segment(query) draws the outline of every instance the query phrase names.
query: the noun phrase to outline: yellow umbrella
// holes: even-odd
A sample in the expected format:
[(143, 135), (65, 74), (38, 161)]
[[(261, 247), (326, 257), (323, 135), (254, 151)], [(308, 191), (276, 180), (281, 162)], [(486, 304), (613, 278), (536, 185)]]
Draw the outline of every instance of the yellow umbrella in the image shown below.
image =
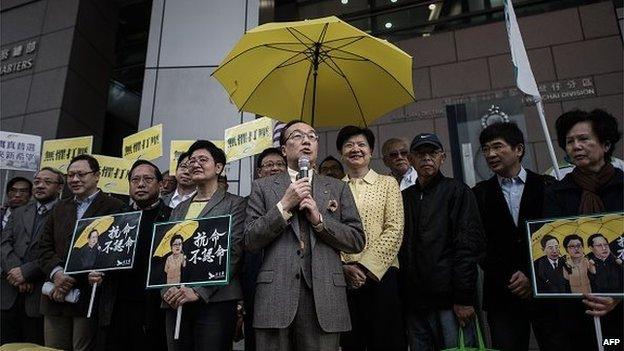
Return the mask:
[(185, 241), (192, 236), (199, 226), (199, 222), (194, 220), (189, 220), (175, 224), (171, 229), (170, 229), (165, 233), (158, 246), (154, 252), (153, 257), (163, 257), (171, 251), (170, 240), (174, 235), (178, 234), (182, 235), (184, 241)]
[(316, 126), (333, 126), (349, 124), (366, 125), (385, 113), (414, 101), (412, 77), (412, 57), (387, 41), (373, 37), (331, 15), (331, 17), (303, 21), (265, 24), (248, 31), (233, 48), (213, 74), (229, 94), (231, 100), (240, 110), (284, 120), (300, 119)]
[[(532, 249), (534, 260), (543, 256), (540, 241), (544, 235), (548, 234), (558, 238), (561, 247), (565, 236), (572, 234), (577, 234), (586, 239), (593, 234), (599, 233), (605, 236), (609, 242), (615, 240), (624, 233), (624, 215), (620, 214), (610, 214), (599, 217), (582, 217), (575, 220), (561, 219), (546, 224), (533, 234), (532, 239)], [(584, 248), (584, 253), (587, 254), (592, 251), (586, 242)], [(565, 250), (562, 246), (560, 249)]]
[(74, 248), (80, 248), (88, 243), (89, 234), (94, 230), (98, 232), (98, 236), (102, 234), (111, 227), (114, 221), (114, 216), (105, 216), (96, 219), (87, 226), (81, 233), (74, 245)]

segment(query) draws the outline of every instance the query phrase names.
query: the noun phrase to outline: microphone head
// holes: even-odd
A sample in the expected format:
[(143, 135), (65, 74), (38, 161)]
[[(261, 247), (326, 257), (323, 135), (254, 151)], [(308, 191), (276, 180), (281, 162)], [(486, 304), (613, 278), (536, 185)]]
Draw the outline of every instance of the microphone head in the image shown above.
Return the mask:
[(309, 169), (310, 165), (310, 161), (308, 156), (304, 155), (298, 159), (298, 165), (299, 169)]

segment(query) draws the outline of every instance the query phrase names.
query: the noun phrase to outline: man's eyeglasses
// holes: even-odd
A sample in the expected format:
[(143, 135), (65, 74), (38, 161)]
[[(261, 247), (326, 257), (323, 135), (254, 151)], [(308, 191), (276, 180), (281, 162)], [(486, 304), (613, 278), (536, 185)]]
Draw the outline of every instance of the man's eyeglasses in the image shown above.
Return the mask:
[(283, 162), (267, 162), (262, 164), (261, 163), (261, 168), (268, 169), (275, 168), (273, 167), (281, 168), (285, 168), (286, 166), (287, 165)]
[(295, 130), (285, 139), (288, 140), (293, 140), (293, 141), (298, 143), (303, 141), (306, 136), (311, 142), (317, 142), (319, 138), (317, 134), (313, 131), (306, 133), (303, 132), (299, 130)]
[(490, 153), (490, 151), (493, 151), (495, 153), (499, 153), (505, 146), (504, 144), (498, 143), (496, 144), (490, 145), (486, 145), (481, 147), (481, 150), (484, 155), (486, 155)]
[(140, 177), (136, 176), (138, 177), (132, 177), (130, 180), (130, 181), (133, 185), (137, 185), (140, 184), (141, 180), (146, 184), (152, 184), (156, 179), (157, 178), (150, 176)]
[(77, 176), (80, 179), (84, 179), (88, 174), (95, 173), (95, 171), (92, 171), (88, 172), (75, 172), (67, 173), (67, 179), (71, 179), (70, 180)]
[(579, 249), (583, 248), (583, 245), (579, 244), (577, 244), (571, 245), (573, 244), (569, 245), (568, 244), (567, 248)]
[(398, 158), (400, 156), (404, 158), (407, 158), (408, 154), (408, 151), (406, 150), (403, 150), (399, 151), (394, 151), (387, 154), (387, 157), (394, 159)]
[(30, 192), (30, 190), (29, 189), (15, 188), (10, 188), (8, 192), (10, 194), (29, 194)]

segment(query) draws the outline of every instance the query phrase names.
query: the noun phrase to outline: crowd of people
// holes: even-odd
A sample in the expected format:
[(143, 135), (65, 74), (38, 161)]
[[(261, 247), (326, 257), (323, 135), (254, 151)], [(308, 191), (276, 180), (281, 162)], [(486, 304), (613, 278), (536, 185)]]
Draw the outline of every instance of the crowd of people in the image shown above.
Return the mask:
[[(562, 114), (556, 121), (558, 143), (576, 167), (560, 181), (522, 167), (526, 140), (515, 122), (495, 123), (483, 129), (479, 137), (481, 151), (494, 175), (471, 188), (458, 179), (446, 176), (440, 171), (447, 153), (437, 134), (416, 134), (411, 142), (396, 138), (386, 140), (380, 148), (389, 175), (370, 168), (377, 140), (370, 129), (347, 125), (338, 132), (335, 154), (317, 163), (319, 137), (312, 125), (294, 120), (283, 126), (278, 148), (268, 148), (256, 157), (257, 177), (247, 198), (228, 193), (223, 172), (227, 161), (224, 152), (209, 141), (197, 140), (178, 160), (176, 169), (164, 174), (151, 161), (136, 160), (129, 173), (129, 202), (104, 193), (97, 187), (100, 169), (97, 160), (86, 153), (72, 159), (65, 174), (49, 167), (39, 170), (32, 181), (18, 176), (7, 183), (8, 202), (2, 213), (1, 343), (32, 342), (64, 350), (231, 350), (233, 340), (245, 336), (245, 350), (439, 350), (457, 346), (459, 330), (463, 330), (467, 344), (476, 344), (477, 315), (486, 310), (492, 347), (503, 351), (528, 350), (531, 327), (541, 350), (591, 350), (597, 348), (592, 316), (601, 316), (604, 338), (623, 338), (623, 308), (620, 299), (590, 294), (592, 282), (581, 280), (575, 270), (611, 270), (607, 280), (622, 293), (622, 261), (604, 252), (606, 237), (598, 235), (588, 241), (593, 253), (586, 257), (576, 251), (584, 245), (581, 237), (566, 236), (563, 256), (558, 241), (543, 243), (545, 258), (556, 251), (558, 257), (545, 263), (555, 273), (537, 284), (561, 284), (565, 290), (583, 293), (583, 299), (544, 299), (534, 298), (526, 220), (622, 211), (624, 206), (624, 173), (609, 162), (620, 137), (617, 120), (605, 111), (572, 111)], [(218, 216), (231, 214), (230, 250), (231, 280), (226, 286), (180, 286), (148, 291), (145, 286), (154, 223)], [(68, 275), (63, 270), (76, 220), (136, 210), (142, 211), (133, 269)], [(92, 317), (86, 318), (91, 286), (98, 283)], [(173, 338), (178, 306), (184, 306), (178, 339)], [(170, 246), (181, 247), (184, 237), (173, 237)], [(567, 252), (566, 268), (557, 270), (557, 263)], [(179, 282), (172, 267), (166, 279)], [(483, 272), (483, 287), (479, 287), (479, 267)], [(77, 290), (82, 294), (77, 300), (71, 293)], [(483, 292), (483, 304), (479, 304), (479, 290)]]

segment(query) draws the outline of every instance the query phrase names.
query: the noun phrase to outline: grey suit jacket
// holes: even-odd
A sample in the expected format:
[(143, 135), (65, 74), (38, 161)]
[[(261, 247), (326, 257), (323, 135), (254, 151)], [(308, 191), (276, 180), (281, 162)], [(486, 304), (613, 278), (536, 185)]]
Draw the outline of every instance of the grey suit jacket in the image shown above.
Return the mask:
[[(31, 317), (39, 316), (39, 309), (41, 292), (44, 276), (37, 263), (37, 251), (39, 238), (47, 218), (52, 211), (48, 211), (40, 221), (37, 228), (33, 228), (37, 209), (37, 201), (32, 201), (24, 206), (14, 209), (8, 222), (3, 231), (0, 245), (2, 274), (0, 281), (1, 292), (1, 306), (2, 310), (10, 309), (14, 304), (19, 293), (18, 289), (9, 283), (6, 278), (6, 272), (15, 267), (20, 267), (26, 282), (34, 284), (33, 292), (26, 294), (25, 303), (26, 314)], [(33, 229), (37, 230), (34, 234)]]
[[(199, 218), (204, 217), (210, 217), (224, 215), (232, 215), (232, 225), (230, 235), (230, 268), (232, 273), (232, 277), (228, 285), (219, 287), (214, 286), (208, 287), (194, 287), (194, 289), (205, 303), (222, 301), (237, 300), (242, 299), (242, 294), (239, 275), (242, 265), (243, 238), (245, 209), (245, 201), (242, 197), (228, 193), (224, 190), (219, 188), (208, 202), (204, 208), (200, 213)], [(170, 221), (178, 221), (184, 219), (191, 203), (196, 195), (180, 203), (171, 213)]]
[[(252, 191), (248, 201), (245, 234), (245, 248), (251, 251), (264, 249), (264, 258), (256, 283), (254, 322), (254, 328), (286, 328), (291, 324), (296, 314), (301, 284), (298, 279), (301, 259), (297, 254), (300, 240), (299, 220), (308, 220), (297, 211), (287, 223), (276, 206), (292, 181), (286, 172), (276, 175), (256, 180), (252, 186)], [(310, 229), (312, 277), (312, 287), (315, 303), (316, 315), (322, 329), (326, 332), (341, 332), (350, 330), (351, 326), (346, 296), (346, 287), (340, 255), (340, 251), (354, 254), (363, 250), (365, 242), (362, 224), (351, 192), (346, 182), (316, 174), (312, 180), (313, 197), (323, 218), (324, 228), (320, 233)]]

